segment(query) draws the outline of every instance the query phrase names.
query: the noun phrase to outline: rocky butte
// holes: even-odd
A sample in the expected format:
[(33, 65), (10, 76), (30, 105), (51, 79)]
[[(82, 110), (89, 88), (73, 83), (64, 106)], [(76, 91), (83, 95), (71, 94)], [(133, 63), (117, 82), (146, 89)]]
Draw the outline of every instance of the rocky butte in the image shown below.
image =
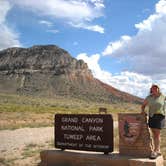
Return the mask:
[(20, 94), (38, 96), (47, 96), (52, 97), (57, 96), (72, 97), (87, 100), (101, 102), (115, 103), (120, 101), (123, 102), (128, 102), (137, 103), (141, 102), (141, 99), (137, 97), (124, 92), (120, 91), (115, 88), (104, 83), (94, 78), (86, 63), (82, 60), (78, 60), (72, 57), (68, 52), (61, 48), (55, 45), (38, 45), (28, 48), (10, 48), (0, 51), (0, 93)]

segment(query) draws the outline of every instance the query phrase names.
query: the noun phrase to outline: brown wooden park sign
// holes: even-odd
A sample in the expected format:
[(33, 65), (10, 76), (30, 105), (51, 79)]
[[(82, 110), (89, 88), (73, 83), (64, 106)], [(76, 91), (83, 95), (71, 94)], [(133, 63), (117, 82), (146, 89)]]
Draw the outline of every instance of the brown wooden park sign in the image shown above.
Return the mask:
[(78, 150), (93, 151), (108, 153), (113, 151), (113, 120), (112, 115), (108, 114), (60, 114), (56, 114), (55, 117), (55, 147), (63, 150), (68, 149)]

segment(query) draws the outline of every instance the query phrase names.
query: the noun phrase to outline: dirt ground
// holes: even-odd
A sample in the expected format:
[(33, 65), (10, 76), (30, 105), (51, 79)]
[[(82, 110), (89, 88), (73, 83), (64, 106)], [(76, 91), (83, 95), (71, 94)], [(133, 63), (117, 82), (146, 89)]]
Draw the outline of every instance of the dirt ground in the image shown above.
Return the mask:
[(0, 133), (0, 166), (30, 166), (37, 165), (40, 161), (40, 151), (46, 149), (50, 149), (54, 148), (53, 142), (54, 136), (54, 128), (52, 127), (44, 127), (42, 128), (24, 128), (13, 130), (1, 130)]
[[(12, 130), (0, 130), (0, 166), (37, 166), (40, 162), (40, 152), (43, 150), (55, 149), (54, 146), (54, 128), (52, 127), (41, 127), (39, 128), (23, 128)], [(117, 122), (113, 125), (116, 127), (118, 126)], [(166, 161), (164, 165), (166, 166)]]

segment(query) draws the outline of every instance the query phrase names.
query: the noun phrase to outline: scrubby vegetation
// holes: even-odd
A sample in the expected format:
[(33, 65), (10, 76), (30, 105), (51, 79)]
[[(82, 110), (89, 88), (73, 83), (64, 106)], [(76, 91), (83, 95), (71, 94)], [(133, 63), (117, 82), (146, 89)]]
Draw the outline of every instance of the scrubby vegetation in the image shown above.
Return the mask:
[[(65, 98), (61, 97), (49, 98), (39, 97), (25, 96), (6, 94), (0, 93), (0, 130), (9, 129), (13, 129), (25, 127), (35, 127), (54, 126), (54, 115), (57, 113), (65, 113), (69, 114), (72, 113), (76, 114), (80, 113), (83, 114), (87, 114), (98, 113), (99, 107), (103, 107), (107, 108), (108, 112), (113, 115), (114, 120), (117, 120), (117, 114), (121, 112), (140, 112), (140, 105), (126, 103), (108, 104), (103, 103), (89, 102), (82, 100), (71, 98)], [(43, 149), (34, 145), (28, 145), (22, 154), (23, 159), (35, 156), (39, 161), (39, 151)], [(161, 150), (164, 157), (166, 160), (166, 129), (162, 130)], [(116, 144), (115, 150), (118, 150), (118, 132), (119, 131), (115, 130), (115, 146)], [(9, 165), (14, 161), (7, 161), (3, 158), (0, 158), (0, 162), (4, 165)], [(53, 148), (52, 143), (48, 148)]]
[(12, 129), (24, 127), (34, 127), (53, 126), (54, 120), (54, 115), (58, 113), (71, 113), (76, 114), (80, 113), (85, 114), (98, 113), (98, 111), (99, 107), (103, 107), (107, 108), (108, 112), (109, 113), (113, 114), (115, 119), (118, 112), (134, 112), (139, 111), (139, 105), (123, 103), (119, 104), (109, 104), (92, 102), (88, 102), (83, 100), (68, 98), (58, 97), (52, 98), (36, 97), (28, 96), (12, 95), (0, 94), (0, 114), (1, 118), (0, 125), (0, 129)]

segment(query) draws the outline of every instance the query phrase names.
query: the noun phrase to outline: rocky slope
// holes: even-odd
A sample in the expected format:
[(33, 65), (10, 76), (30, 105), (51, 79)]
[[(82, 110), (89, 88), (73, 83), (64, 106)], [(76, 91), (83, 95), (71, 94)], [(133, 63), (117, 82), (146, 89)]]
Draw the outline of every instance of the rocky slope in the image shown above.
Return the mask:
[(91, 100), (101, 102), (119, 102), (119, 101), (140, 103), (141, 99), (137, 97), (131, 95), (120, 91), (110, 86), (105, 84), (98, 80), (93, 77), (91, 72), (88, 68), (86, 63), (81, 60), (77, 60), (71, 56), (68, 52), (54, 45), (50, 45), (40, 46), (41, 45), (28, 48), (10, 48), (0, 51), (0, 92), (5, 93), (13, 93), (29, 95), (46, 96), (55, 97), (53, 96), (59, 95), (67, 97), (73, 97), (82, 99), (87, 100)]

